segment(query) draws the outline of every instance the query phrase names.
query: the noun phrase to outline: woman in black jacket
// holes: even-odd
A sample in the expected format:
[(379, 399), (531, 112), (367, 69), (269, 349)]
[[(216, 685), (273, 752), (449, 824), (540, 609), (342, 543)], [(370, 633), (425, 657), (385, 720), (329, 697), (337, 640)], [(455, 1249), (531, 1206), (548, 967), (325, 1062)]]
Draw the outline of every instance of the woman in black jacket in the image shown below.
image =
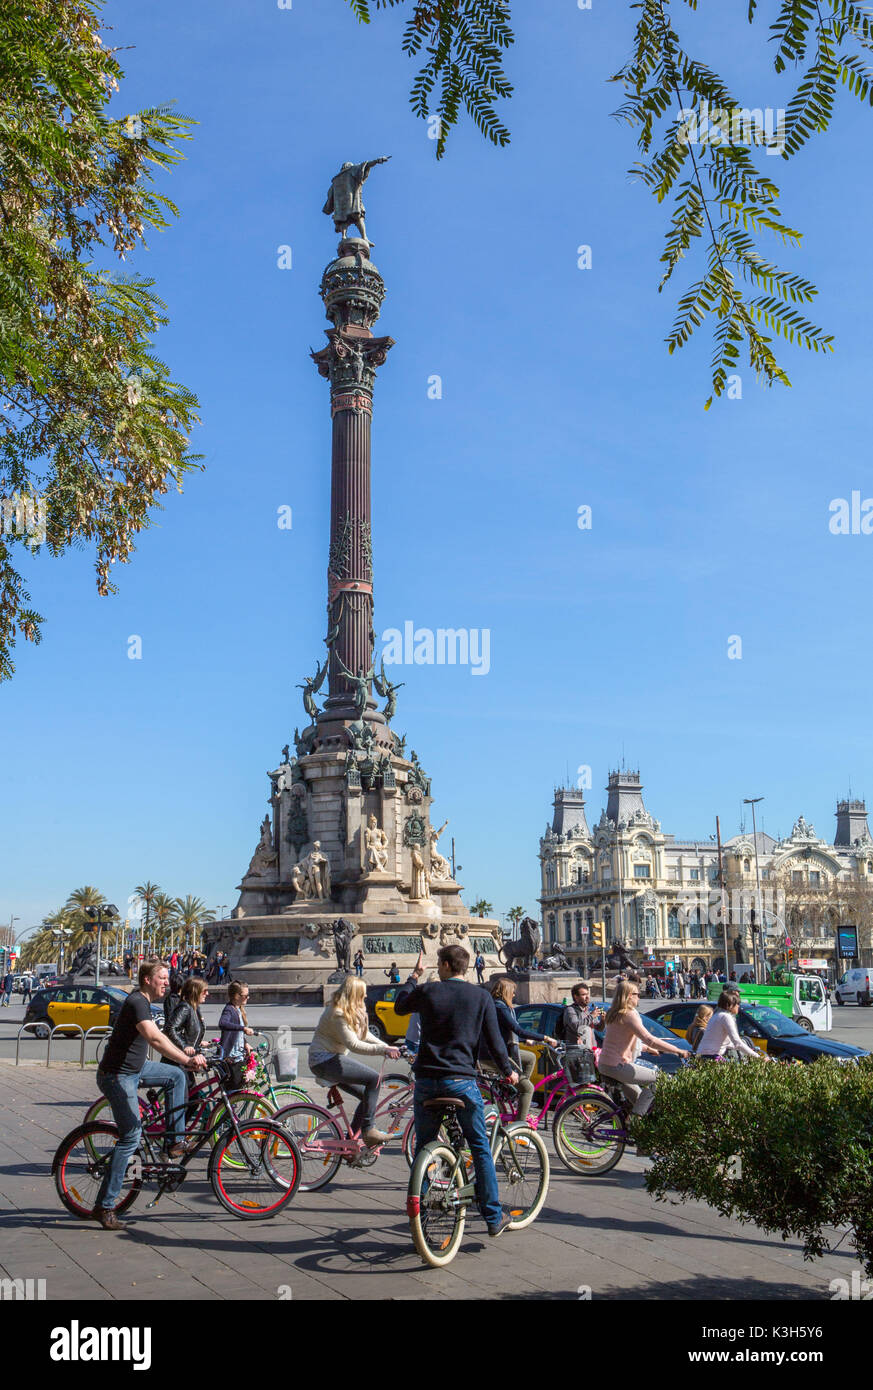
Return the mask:
[[(493, 997), (500, 1031), (508, 1054), (519, 1070), (517, 1120), (525, 1120), (529, 1114), (534, 1088), (530, 1078), (536, 1062), (536, 1055), (529, 1051), (521, 1052), (516, 1041), (543, 1042), (553, 1047), (558, 1045), (556, 1039), (519, 1026), (513, 1006), (516, 990), (515, 983), (505, 978), (491, 980), (486, 987)], [(488, 1070), (494, 1069), (495, 1065), (483, 1038), (480, 1044), (480, 1063)]]
[(203, 979), (189, 978), (182, 986), (178, 1002), (170, 1017), (165, 1019), (164, 1032), (166, 1037), (178, 1047), (190, 1055), (195, 1055), (206, 1030), (200, 1009), (208, 994), (208, 987)]

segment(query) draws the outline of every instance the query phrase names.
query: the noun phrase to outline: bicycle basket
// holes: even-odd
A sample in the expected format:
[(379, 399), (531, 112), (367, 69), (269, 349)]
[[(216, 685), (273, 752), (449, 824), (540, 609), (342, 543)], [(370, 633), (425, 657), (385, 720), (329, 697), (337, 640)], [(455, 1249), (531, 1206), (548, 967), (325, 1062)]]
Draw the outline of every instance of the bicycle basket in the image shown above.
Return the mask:
[(299, 1049), (295, 1046), (278, 1049), (273, 1059), (273, 1064), (277, 1080), (283, 1081), (294, 1081), (298, 1075), (298, 1065)]
[(592, 1049), (573, 1049), (567, 1053), (565, 1058), (564, 1069), (571, 1082), (577, 1086), (594, 1084), (597, 1080), (597, 1073), (594, 1054)]

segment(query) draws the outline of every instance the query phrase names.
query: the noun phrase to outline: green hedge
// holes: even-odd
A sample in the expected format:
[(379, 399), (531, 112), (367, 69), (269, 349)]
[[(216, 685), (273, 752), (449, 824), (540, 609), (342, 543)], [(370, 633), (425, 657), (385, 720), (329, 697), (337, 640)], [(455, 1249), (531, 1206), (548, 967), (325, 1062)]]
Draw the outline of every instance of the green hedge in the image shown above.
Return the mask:
[(868, 1275), (873, 1275), (873, 1056), (851, 1066), (830, 1059), (800, 1066), (750, 1062), (745, 1064), (695, 1062), (674, 1077), (659, 1077), (656, 1104), (648, 1116), (633, 1121), (634, 1134), (655, 1161), (646, 1176), (646, 1187), (658, 1200), (679, 1197), (704, 1201), (739, 1223), (753, 1222), (766, 1231), (803, 1240), (805, 1259), (820, 1256), (830, 1247), (823, 1228), (851, 1224), (855, 1247)]

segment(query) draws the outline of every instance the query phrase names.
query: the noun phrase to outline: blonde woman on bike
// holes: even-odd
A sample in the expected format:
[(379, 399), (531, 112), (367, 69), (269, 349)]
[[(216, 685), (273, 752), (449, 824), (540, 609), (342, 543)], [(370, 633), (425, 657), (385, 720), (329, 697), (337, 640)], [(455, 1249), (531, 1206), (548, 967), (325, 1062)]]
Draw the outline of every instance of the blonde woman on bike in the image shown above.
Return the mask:
[(698, 1009), (686, 1033), (686, 1039), (695, 1053), (706, 1029), (708, 1023), (714, 1011), (710, 1005), (702, 1004)]
[(355, 1097), (359, 1102), (352, 1120), (352, 1129), (359, 1132), (365, 1144), (370, 1148), (386, 1142), (390, 1136), (374, 1127), (374, 1117), (378, 1100), (380, 1081), (379, 1074), (348, 1054), (361, 1054), (367, 1056), (386, 1055), (394, 1060), (400, 1056), (399, 1049), (388, 1045), (369, 1032), (365, 1004), (366, 986), (363, 979), (349, 974), (332, 997), (320, 1018), (309, 1049), (309, 1063), (313, 1076), (325, 1086), (336, 1086), (342, 1091)]
[(635, 1059), (639, 1050), (683, 1055), (682, 1049), (655, 1037), (646, 1029), (638, 1011), (639, 987), (636, 983), (621, 981), (617, 985), (612, 1003), (606, 1017), (605, 1034), (598, 1064), (599, 1074), (618, 1081), (626, 1098), (632, 1105), (631, 1114), (646, 1115), (654, 1100), (654, 1088), (659, 1074), (655, 1068), (639, 1065)]

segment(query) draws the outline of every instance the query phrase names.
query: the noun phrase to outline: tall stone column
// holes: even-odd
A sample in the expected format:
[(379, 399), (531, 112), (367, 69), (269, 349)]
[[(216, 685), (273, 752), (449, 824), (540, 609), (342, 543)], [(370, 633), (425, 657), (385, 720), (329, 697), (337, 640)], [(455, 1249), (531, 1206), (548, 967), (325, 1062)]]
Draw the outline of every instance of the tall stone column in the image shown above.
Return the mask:
[(355, 718), (359, 710), (357, 681), (366, 680), (368, 720), (383, 722), (370, 695), (375, 641), (373, 626), (373, 578), (370, 493), (371, 425), (375, 376), (394, 341), (389, 337), (375, 337), (372, 331), (385, 293), (382, 278), (370, 259), (368, 243), (359, 238), (343, 238), (337, 258), (325, 269), (320, 292), (333, 327), (327, 330), (328, 346), (311, 354), (321, 374), (330, 381), (332, 425), (332, 476), (327, 608), (328, 616), (329, 685), (320, 723)]

